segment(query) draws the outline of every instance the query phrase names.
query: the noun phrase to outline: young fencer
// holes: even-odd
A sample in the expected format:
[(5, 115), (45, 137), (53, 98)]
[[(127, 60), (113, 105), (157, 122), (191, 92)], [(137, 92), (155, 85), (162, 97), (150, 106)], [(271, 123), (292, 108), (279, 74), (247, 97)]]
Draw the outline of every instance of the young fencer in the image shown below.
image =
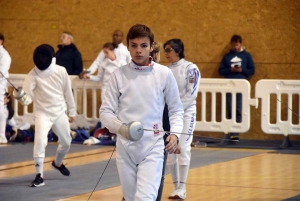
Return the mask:
[(174, 199), (186, 199), (186, 183), (191, 157), (191, 145), (193, 137), (193, 133), (195, 125), (196, 117), (196, 100), (198, 92), (198, 88), (200, 81), (201, 76), (199, 70), (197, 66), (191, 62), (185, 60), (184, 50), (184, 46), (183, 42), (179, 39), (172, 39), (165, 42), (164, 47), (165, 56), (171, 64), (168, 66), (172, 71), (177, 83), (180, 96), (184, 111), (184, 117), (183, 128), (182, 132), (190, 135), (181, 135), (179, 140), (179, 144), (181, 151), (181, 153), (177, 155), (173, 154), (169, 154), (167, 162), (173, 181), (175, 187), (172, 193), (170, 193), (169, 198)]
[(70, 129), (69, 122), (72, 123), (76, 114), (76, 110), (71, 86), (71, 82), (65, 68), (55, 64), (54, 51), (50, 45), (44, 44), (36, 48), (33, 55), (35, 66), (26, 77), (23, 86), (23, 90), (26, 95), (21, 99), (23, 104), (26, 105), (30, 104), (33, 100), (34, 107), (35, 127), (35, 133), (33, 154), (37, 176), (35, 178), (30, 184), (31, 187), (37, 187), (45, 185), (43, 175), (43, 165), (45, 154), (45, 150), (47, 143), (47, 137), (48, 133), (51, 128), (59, 138), (59, 144), (57, 150), (55, 160), (51, 162), (53, 168), (60, 171), (65, 176), (69, 176), (70, 172), (69, 171), (62, 162), (63, 159), (69, 150), (71, 143)]
[(123, 61), (122, 57), (117, 56), (114, 51), (118, 46), (116, 43), (112, 43), (108, 42), (110, 43), (105, 43), (102, 50), (105, 56), (103, 60), (98, 64), (98, 74), (96, 75), (91, 75), (87, 73), (82, 73), (80, 77), (81, 78), (85, 79), (89, 79), (93, 81), (102, 82), (101, 97), (103, 99), (106, 89), (111, 73), (118, 68), (128, 63), (124, 59)]
[[(154, 62), (149, 55), (153, 48), (154, 36), (150, 29), (144, 25), (138, 24), (131, 27), (127, 35), (127, 46), (132, 58), (132, 62), (114, 71), (111, 76), (104, 97), (100, 110), (100, 120), (109, 131), (118, 135), (116, 146), (116, 156), (117, 166), (122, 188), (122, 191), (126, 201), (155, 201), (156, 199), (161, 179), (164, 154), (164, 147), (168, 153), (172, 153), (176, 150), (179, 135), (174, 133), (182, 132), (183, 124), (183, 110), (176, 81), (170, 69)], [(162, 118), (165, 102), (168, 104), (171, 129), (171, 133), (166, 140), (168, 143), (165, 148), (163, 138), (164, 132), (160, 132), (162, 129)], [(143, 130), (143, 134), (138, 139), (135, 134), (131, 133), (132, 127), (135, 127), (137, 121), (143, 126), (137, 129), (139, 131)]]
[[(7, 81), (1, 74), (0, 76), (0, 144), (6, 144), (7, 142), (6, 135), (5, 137), (6, 121), (7, 119), (5, 113), (6, 115), (7, 110), (5, 104), (4, 105), (4, 100), (5, 96), (4, 95), (6, 91), (7, 87)], [(5, 41), (3, 34), (0, 33), (0, 72), (7, 78), (8, 78), (11, 61), (11, 58), (9, 54), (5, 48), (3, 47), (4, 39)]]

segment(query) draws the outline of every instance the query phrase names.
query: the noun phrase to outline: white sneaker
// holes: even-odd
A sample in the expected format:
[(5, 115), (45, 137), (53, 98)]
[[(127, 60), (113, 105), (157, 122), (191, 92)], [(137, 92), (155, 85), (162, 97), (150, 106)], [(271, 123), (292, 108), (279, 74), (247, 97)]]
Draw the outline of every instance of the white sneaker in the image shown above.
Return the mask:
[(175, 189), (170, 193), (168, 198), (170, 199), (175, 198), (177, 189)]
[(181, 199), (185, 199), (186, 197), (186, 189), (180, 189), (180, 188), (176, 190), (174, 198), (179, 199), (177, 198)]
[(7, 141), (6, 137), (4, 137), (0, 136), (0, 144), (7, 144), (8, 141)]

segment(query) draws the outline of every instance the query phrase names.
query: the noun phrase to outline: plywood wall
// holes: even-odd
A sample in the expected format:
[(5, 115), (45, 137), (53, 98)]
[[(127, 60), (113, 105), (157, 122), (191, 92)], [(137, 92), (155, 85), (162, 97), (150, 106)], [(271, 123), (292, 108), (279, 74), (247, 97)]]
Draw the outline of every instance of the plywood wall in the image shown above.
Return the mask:
[[(255, 84), (259, 79), (300, 79), (300, 44), (299, 40), (300, 22), (300, 0), (294, 0), (25, 0), (0, 0), (0, 30), (6, 37), (5, 45), (12, 58), (12, 64), (10, 73), (28, 73), (33, 66), (32, 53), (35, 47), (42, 43), (48, 43), (54, 46), (58, 44), (61, 31), (69, 31), (73, 33), (76, 44), (82, 54), (85, 69), (89, 66), (96, 57), (105, 42), (111, 41), (111, 35), (115, 29), (120, 29), (126, 34), (129, 28), (136, 23), (147, 24), (154, 32), (156, 41), (164, 42), (174, 37), (183, 39), (186, 50), (186, 59), (197, 64), (201, 72), (203, 78), (219, 78), (217, 70), (222, 57), (229, 49), (229, 39), (234, 34), (240, 34), (248, 51), (252, 54), (256, 67), (256, 73), (250, 80), (252, 88), (252, 98)], [(251, 129), (242, 137), (254, 139), (280, 139), (281, 137), (263, 134), (260, 128), (260, 110), (252, 108)], [(163, 54), (161, 54), (162, 64), (168, 64)], [(219, 134), (204, 133), (207, 135), (215, 136)]]

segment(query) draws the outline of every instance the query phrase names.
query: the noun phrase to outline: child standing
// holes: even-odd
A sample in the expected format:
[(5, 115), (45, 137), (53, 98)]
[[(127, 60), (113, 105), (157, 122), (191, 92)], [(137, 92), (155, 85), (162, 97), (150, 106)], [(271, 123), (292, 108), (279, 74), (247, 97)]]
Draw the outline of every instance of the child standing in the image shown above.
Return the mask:
[[(5, 78), (0, 75), (0, 144), (4, 143), (3, 144), (7, 143), (7, 140), (5, 134), (6, 124), (6, 120), (7, 120), (5, 116), (6, 111), (6, 107), (4, 103), (4, 95), (6, 91), (7, 87), (7, 82)], [(11, 62), (11, 58), (9, 54), (3, 46), (4, 41), (4, 37), (0, 32), (0, 72), (7, 78), (9, 75), (8, 70), (9, 72)]]
[(181, 135), (179, 141), (179, 146), (181, 150), (181, 153), (177, 155), (175, 154), (169, 154), (168, 157), (167, 164), (170, 170), (175, 188), (173, 192), (169, 196), (169, 198), (175, 198), (186, 199), (186, 183), (191, 157), (191, 144), (193, 137), (192, 135), (194, 130), (196, 118), (196, 100), (198, 92), (198, 88), (200, 81), (200, 73), (197, 66), (191, 62), (184, 60), (184, 46), (183, 42), (179, 39), (172, 39), (167, 41), (164, 45), (164, 50), (166, 57), (171, 64), (168, 66), (172, 71), (177, 83), (181, 101), (183, 106), (184, 112), (183, 130), (181, 132), (190, 135)]
[(31, 187), (38, 187), (44, 185), (43, 172), (43, 165), (45, 154), (45, 150), (47, 143), (47, 137), (48, 133), (51, 128), (59, 138), (59, 144), (55, 159), (52, 163), (53, 168), (57, 169), (65, 176), (69, 176), (70, 174), (69, 170), (63, 165), (62, 160), (69, 150), (71, 143), (70, 129), (69, 122), (72, 123), (76, 114), (75, 105), (71, 87), (71, 82), (65, 68), (55, 64), (54, 53), (53, 48), (49, 45), (44, 44), (37, 47), (34, 52), (33, 58), (35, 66), (26, 77), (24, 82), (23, 89), (27, 96), (27, 100), (25, 101), (28, 105), (33, 99), (34, 105), (35, 127), (34, 149), (33, 154), (37, 174), (34, 180), (30, 184)]
[[(114, 71), (110, 79), (100, 110), (100, 120), (110, 132), (118, 134), (116, 146), (116, 156), (118, 171), (121, 183), (123, 195), (127, 201), (155, 201), (161, 179), (164, 154), (164, 147), (163, 132), (159, 132), (162, 128), (162, 118), (165, 101), (168, 105), (171, 128), (171, 134), (167, 139), (166, 151), (170, 153), (174, 152), (177, 146), (177, 140), (179, 135), (173, 133), (182, 131), (183, 111), (176, 82), (170, 69), (156, 63), (149, 56), (153, 48), (154, 36), (150, 29), (144, 25), (138, 24), (131, 27), (127, 35), (127, 45), (132, 58), (132, 62)], [(139, 121), (145, 129), (153, 130), (155, 131), (144, 131), (143, 137), (137, 141), (130, 141), (121, 135), (124, 125), (132, 121)]]

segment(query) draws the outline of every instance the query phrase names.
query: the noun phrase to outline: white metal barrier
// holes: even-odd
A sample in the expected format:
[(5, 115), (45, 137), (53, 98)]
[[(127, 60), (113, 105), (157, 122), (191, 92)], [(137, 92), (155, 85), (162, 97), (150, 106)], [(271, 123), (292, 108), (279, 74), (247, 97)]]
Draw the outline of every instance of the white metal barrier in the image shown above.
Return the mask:
[[(197, 92), (202, 94), (201, 99), (201, 121), (196, 121), (195, 131), (223, 132), (226, 134), (230, 132), (240, 133), (247, 132), (250, 127), (250, 105), (258, 107), (258, 99), (250, 99), (250, 90), (251, 92), (250, 84), (247, 80), (239, 79), (210, 79), (202, 78), (200, 85)], [(235, 94), (239, 94), (238, 93), (242, 94), (242, 122), (237, 124), (236, 119), (236, 112), (235, 107), (236, 103)], [(221, 93), (222, 100), (221, 102), (222, 106), (221, 117), (221, 121), (219, 122), (216, 121), (216, 93)], [(227, 120), (226, 114), (226, 93), (232, 93), (232, 118)], [(206, 121), (206, 112), (207, 114), (206, 105), (206, 94), (211, 92), (211, 111), (212, 117), (210, 122)]]
[[(261, 108), (262, 106), (261, 113), (261, 127), (264, 132), (268, 134), (282, 134), (286, 136), (290, 134), (296, 135), (300, 135), (300, 118), (297, 124), (292, 124), (292, 115), (296, 115), (299, 119), (300, 107), (300, 100), (299, 103), (299, 111), (293, 111), (297, 114), (293, 114), (292, 99), (293, 94), (296, 94), (300, 96), (300, 80), (273, 80), (264, 80), (260, 80), (256, 83), (255, 88), (255, 94), (256, 98), (261, 98), (261, 103), (262, 101)], [(276, 123), (270, 123), (270, 98), (271, 94), (275, 94), (277, 99), (276, 102)], [(281, 98), (282, 94), (286, 94), (288, 99), (287, 106), (288, 109), (287, 114), (287, 120), (283, 121), (281, 118)]]

